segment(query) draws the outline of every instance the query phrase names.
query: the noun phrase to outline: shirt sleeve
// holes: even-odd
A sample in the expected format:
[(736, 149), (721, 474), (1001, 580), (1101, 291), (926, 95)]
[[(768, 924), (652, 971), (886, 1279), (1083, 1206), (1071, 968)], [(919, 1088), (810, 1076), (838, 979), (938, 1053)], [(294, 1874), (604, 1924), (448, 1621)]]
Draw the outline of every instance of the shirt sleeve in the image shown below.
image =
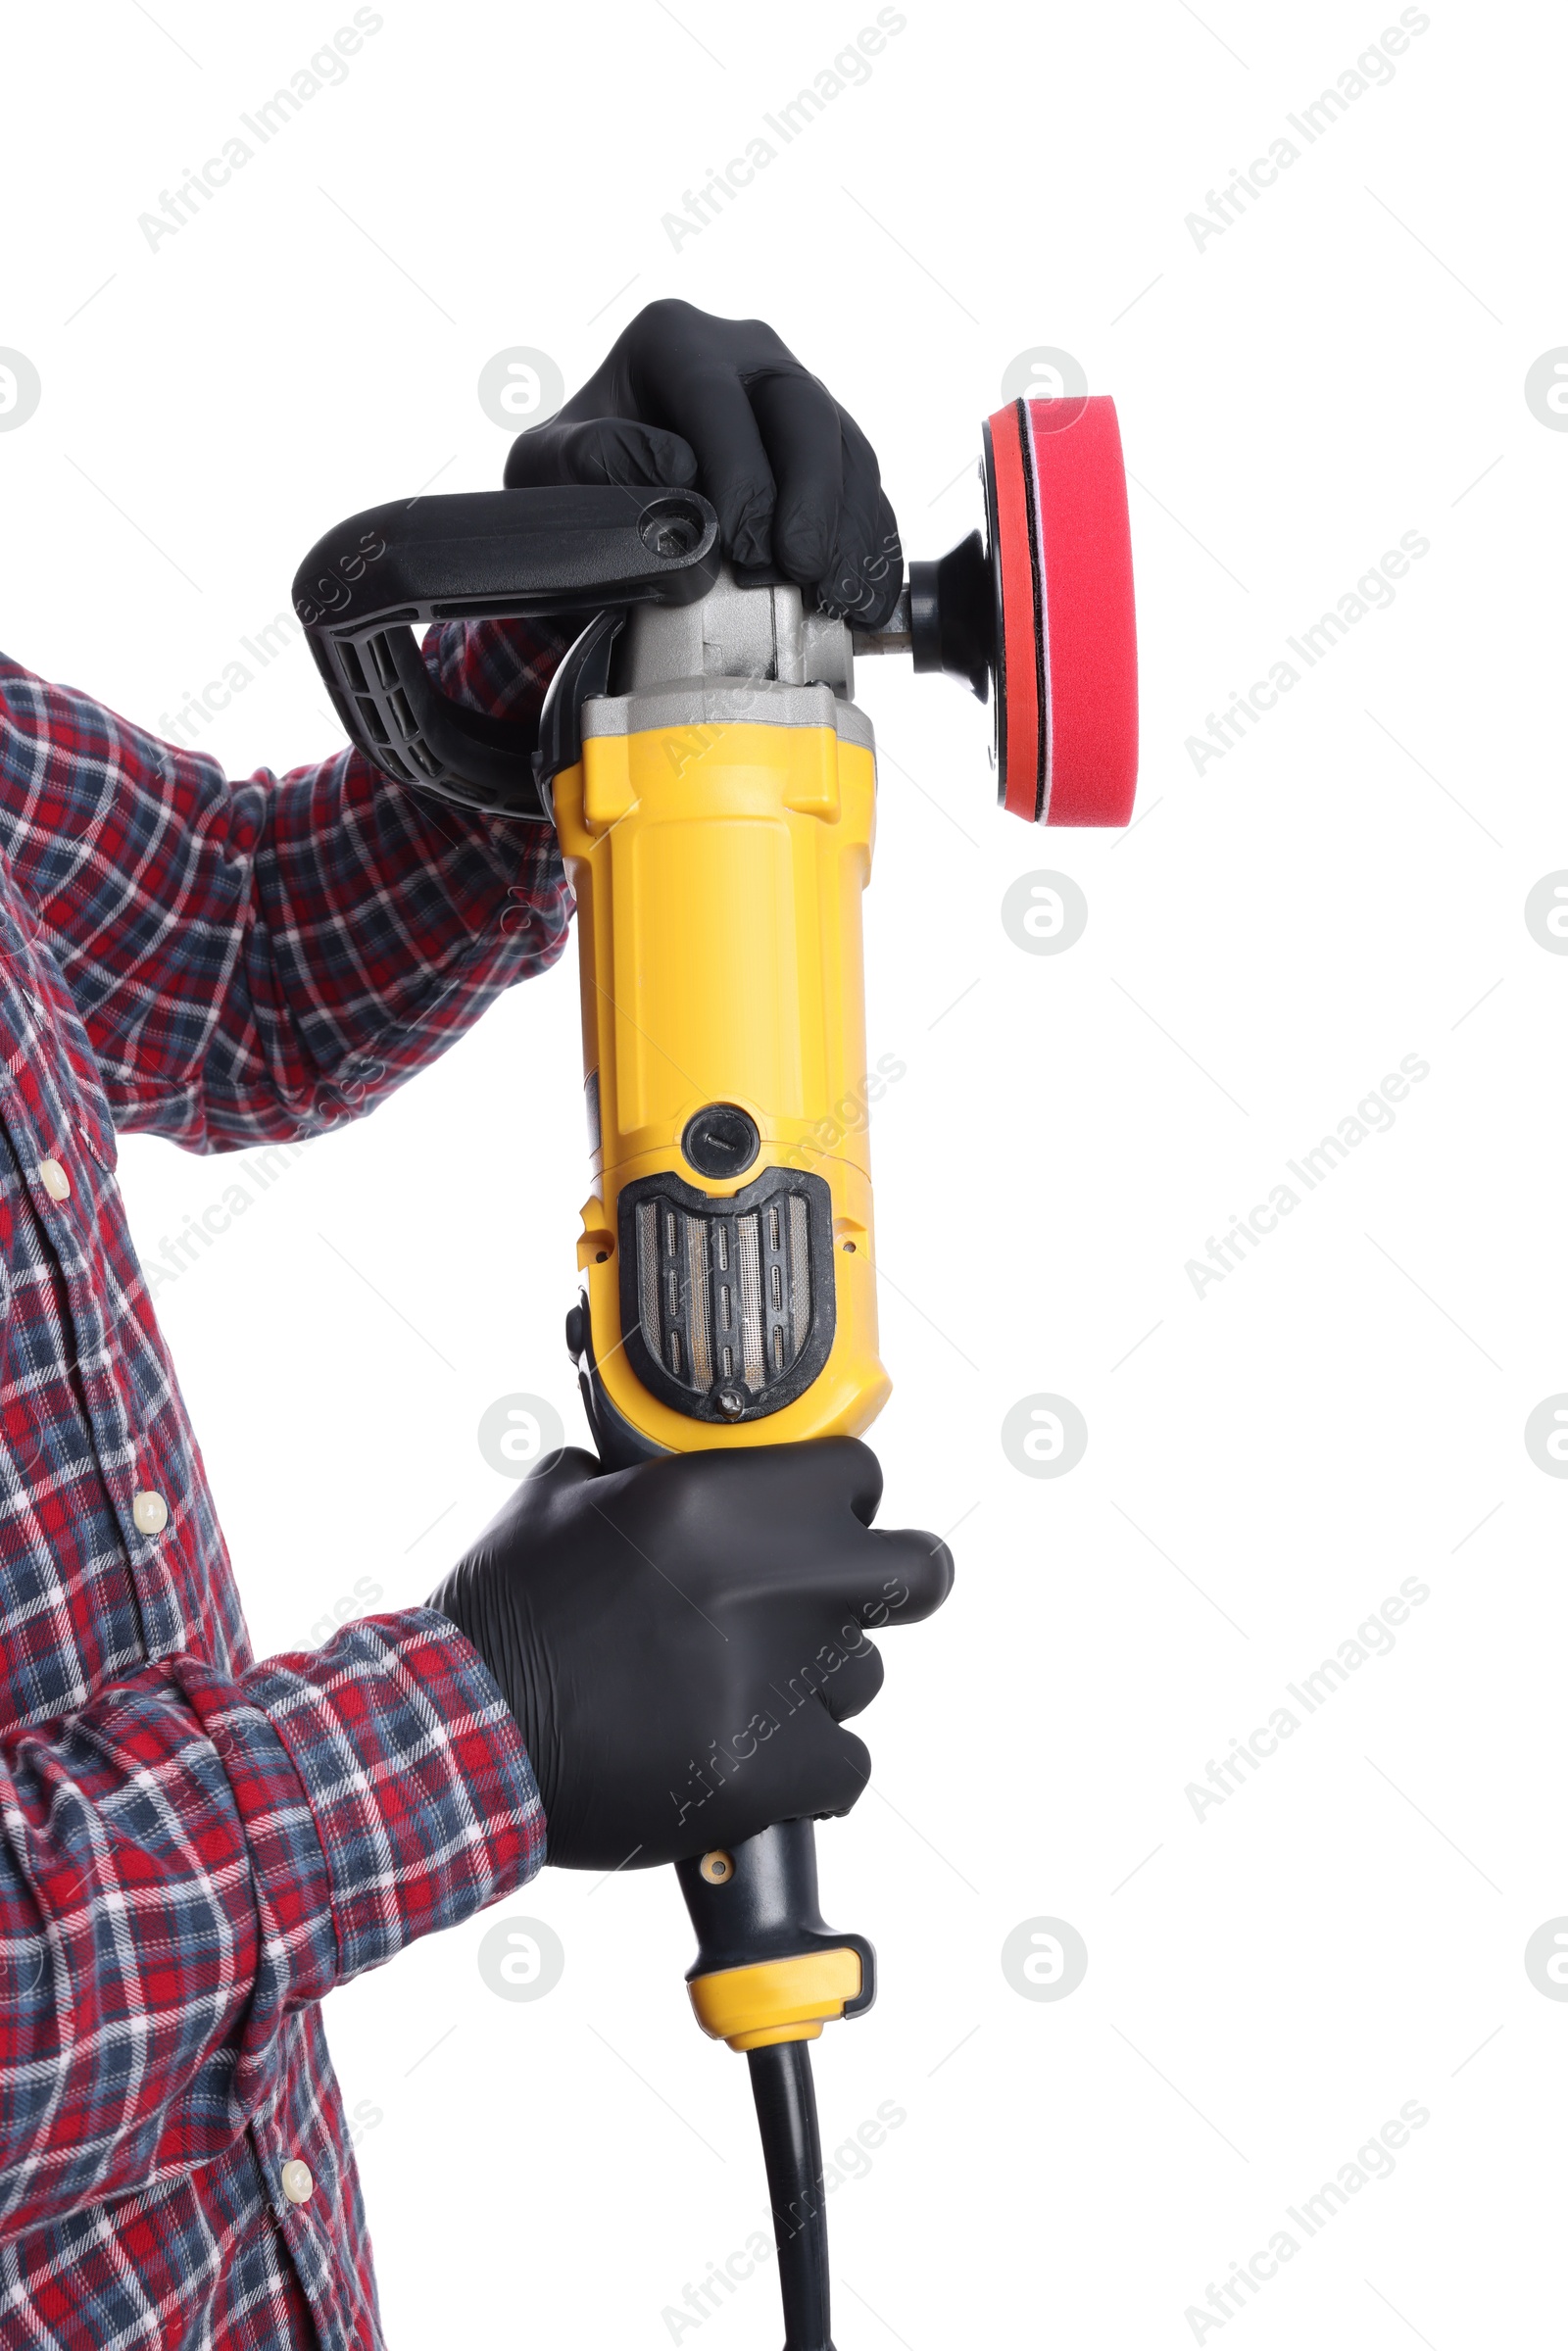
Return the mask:
[(0, 1747), (0, 2235), (5, 2237), (211, 2160), (265, 2104), (281, 2071), (280, 2030), (287, 2016), (423, 1935), (458, 1923), (523, 1884), (544, 1862), (544, 1824), (536, 1785), (514, 1720), (477, 1653), (443, 1616), (424, 1608), (352, 1624), (317, 1653), (274, 1657), (230, 1680), (191, 1656), (166, 1658), (100, 1691), (69, 1722), (14, 1734)]
[[(475, 1021), (500, 991), (551, 964), (563, 948), (571, 905), (552, 826), (473, 814), (391, 783), (354, 750), (276, 778), (269, 769), (234, 783), (208, 755), (164, 743), (72, 689), (49, 684), (0, 657), (0, 806), (10, 865), (57, 958), (95, 1050), (116, 1125), (159, 1132), (200, 1151), (304, 1138), (370, 1107)], [(540, 623), (443, 624), (425, 637), (424, 661), (445, 693), (492, 715), (535, 720), (546, 685), (569, 640)]]

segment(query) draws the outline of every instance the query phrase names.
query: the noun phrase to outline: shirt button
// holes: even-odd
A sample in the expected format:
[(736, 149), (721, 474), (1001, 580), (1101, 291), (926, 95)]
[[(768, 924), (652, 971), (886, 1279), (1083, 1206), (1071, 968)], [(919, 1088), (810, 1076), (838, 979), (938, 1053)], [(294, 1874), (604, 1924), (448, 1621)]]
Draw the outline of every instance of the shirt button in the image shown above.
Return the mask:
[(64, 1166), (55, 1157), (46, 1157), (39, 1165), (39, 1177), (49, 1198), (56, 1202), (63, 1202), (70, 1197), (72, 1189), (70, 1178)]
[(314, 2188), (314, 2180), (311, 2170), (303, 2160), (296, 2158), (288, 2161), (282, 2166), (280, 2181), (284, 2195), (292, 2204), (301, 2205), (311, 2198)]
[(168, 1523), (169, 1511), (165, 1497), (154, 1490), (136, 1493), (132, 1499), (132, 1513), (134, 1524), (145, 1535), (156, 1535), (162, 1532)]

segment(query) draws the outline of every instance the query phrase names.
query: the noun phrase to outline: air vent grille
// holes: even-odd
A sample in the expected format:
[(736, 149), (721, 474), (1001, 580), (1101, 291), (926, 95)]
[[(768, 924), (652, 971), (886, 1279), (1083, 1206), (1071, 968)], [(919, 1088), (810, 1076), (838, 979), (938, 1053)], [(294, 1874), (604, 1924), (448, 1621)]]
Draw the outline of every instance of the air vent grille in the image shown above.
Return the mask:
[(704, 1194), (674, 1176), (644, 1179), (621, 1194), (622, 1316), (633, 1365), (655, 1394), (696, 1417), (735, 1423), (776, 1410), (809, 1386), (831, 1347), (834, 1320), (830, 1196), (823, 1179), (775, 1167), (728, 1199)]

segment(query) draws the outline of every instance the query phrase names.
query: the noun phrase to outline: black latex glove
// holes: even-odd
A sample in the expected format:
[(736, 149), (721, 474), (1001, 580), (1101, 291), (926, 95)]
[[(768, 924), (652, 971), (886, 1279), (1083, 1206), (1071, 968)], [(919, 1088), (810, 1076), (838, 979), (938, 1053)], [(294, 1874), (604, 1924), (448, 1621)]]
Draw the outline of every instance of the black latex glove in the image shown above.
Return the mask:
[(508, 455), (506, 487), (604, 482), (700, 490), (716, 508), (723, 549), (743, 582), (792, 580), (813, 593), (820, 609), (873, 629), (890, 617), (902, 587), (903, 564), (896, 519), (881, 486), (876, 457), (859, 427), (763, 321), (718, 318), (668, 298), (647, 306), (618, 338), (600, 369), (549, 421), (520, 435)]
[(875, 1456), (856, 1440), (834, 1439), (800, 1445), (670, 1455), (611, 1475), (574, 1447), (526, 1480), (430, 1599), (477, 1647), (516, 1717), (543, 1795), (550, 1863), (602, 1870), (669, 1862), (743, 1839), (781, 1820), (847, 1813), (868, 1779), (868, 1751), (841, 1723), (869, 1703), (882, 1684), (882, 1660), (863, 1628), (919, 1621), (946, 1598), (954, 1573), (948, 1548), (929, 1534), (868, 1530), (883, 1484)]

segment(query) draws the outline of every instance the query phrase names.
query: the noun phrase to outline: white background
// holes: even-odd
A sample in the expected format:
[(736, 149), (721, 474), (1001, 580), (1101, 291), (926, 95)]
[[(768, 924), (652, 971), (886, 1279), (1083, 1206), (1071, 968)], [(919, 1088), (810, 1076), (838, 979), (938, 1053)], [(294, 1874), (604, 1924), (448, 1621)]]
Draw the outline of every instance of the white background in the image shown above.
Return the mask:
[[(891, 2098), (908, 2118), (831, 2202), (843, 2351), (982, 2343), (1473, 2346), (1549, 2340), (1560, 2328), (1567, 2011), (1526, 1979), (1526, 1937), (1568, 1907), (1563, 1485), (1526, 1455), (1525, 1415), (1568, 1384), (1561, 1204), (1564, 961), (1526, 931), (1526, 891), (1568, 860), (1560, 730), (1565, 437), (1526, 407), (1525, 370), (1568, 336), (1561, 239), (1562, 19), (1543, 8), (1450, 6), (1239, 221), (1199, 248), (1185, 220), (1398, 18), (1371, 0), (1028, 10), (909, 0), (906, 30), (717, 220), (674, 251), (661, 220), (873, 19), (850, 0), (767, 12), (623, 0), (589, 11), (404, 6), (198, 218), (151, 251), (137, 220), (348, 21), (329, 1), (97, 3), (9, 24), (6, 283), (0, 336), (41, 371), (38, 414), (0, 441), (0, 644), (152, 726), (282, 609), (299, 556), (333, 519), (399, 492), (495, 483), (507, 443), (474, 392), (498, 349), (539, 346), (577, 383), (643, 301), (662, 292), (771, 320), (870, 431), (912, 554), (938, 555), (977, 518), (970, 461), (1016, 354), (1058, 345), (1117, 399), (1130, 468), (1143, 668), (1142, 819), (1128, 837), (1029, 833), (994, 809), (983, 716), (945, 682), (861, 667), (884, 754), (879, 859), (868, 904), (870, 1048), (908, 1064), (876, 1112), (889, 1520), (956, 1530), (957, 1594), (931, 1627), (891, 1638), (872, 1794), (821, 1839), (829, 1914), (880, 1945), (882, 2001), (818, 2051), (828, 2148)], [(419, 1599), (507, 1490), (476, 1449), (479, 1413), (508, 1391), (543, 1392), (581, 1429), (561, 1339), (584, 1172), (571, 956), (364, 1125), (318, 1142), (161, 1300), (262, 1651), (302, 1643), (367, 1576), (389, 1607)], [(689, 1932), (668, 1877), (546, 1875), (508, 1907), (563, 1936), (564, 1980), (536, 2005), (497, 1999), (476, 1972), (481, 1920), (331, 1998), (329, 2028), (361, 2146), (391, 2342), (773, 2345), (780, 2330), (768, 2274), (684, 2330), (663, 2314), (766, 2213), (742, 2065), (696, 2034), (681, 1987)], [(1197, 774), (1186, 741), (1411, 529), (1431, 553), (1240, 745)], [(1431, 1075), (1242, 1266), (1199, 1298), (1185, 1269), (1407, 1054)], [(1275, 1756), (1200, 1820), (1186, 1791), (1409, 1576), (1431, 1596)], [(297, 644), (204, 737), (235, 773), (326, 754), (336, 734)], [(122, 1177), (143, 1254), (221, 1194), (233, 1168), (132, 1140)], [(1008, 881), (1049, 866), (1088, 895), (1087, 935), (1059, 957), (1020, 954), (998, 914)], [(1070, 1476), (1024, 1478), (1000, 1448), (1006, 1408), (1042, 1390), (1076, 1400), (1091, 1441)], [(1026, 2001), (1001, 1972), (1003, 1937), (1038, 1915), (1077, 1927), (1090, 1968), (1069, 1999)], [(1313, 2238), (1285, 2218), (1410, 2100), (1431, 2120)], [(1221, 2326), (1183, 2315), (1284, 2226), (1301, 2250)]]

